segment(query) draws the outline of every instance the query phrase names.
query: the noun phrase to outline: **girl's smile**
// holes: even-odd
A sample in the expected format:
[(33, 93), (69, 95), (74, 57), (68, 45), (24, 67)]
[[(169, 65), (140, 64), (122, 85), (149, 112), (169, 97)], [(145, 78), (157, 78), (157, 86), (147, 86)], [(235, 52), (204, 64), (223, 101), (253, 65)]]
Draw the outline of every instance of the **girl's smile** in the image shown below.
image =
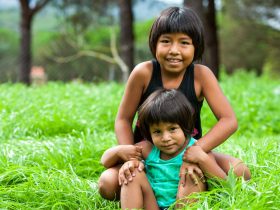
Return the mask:
[(187, 35), (183, 33), (167, 33), (169, 34), (164, 34), (160, 36), (157, 43), (156, 52), (156, 57), (158, 61), (161, 65), (161, 68), (166, 71), (176, 73), (181, 73), (184, 69), (185, 71), (186, 67), (192, 63), (194, 56), (195, 49), (191, 38)]

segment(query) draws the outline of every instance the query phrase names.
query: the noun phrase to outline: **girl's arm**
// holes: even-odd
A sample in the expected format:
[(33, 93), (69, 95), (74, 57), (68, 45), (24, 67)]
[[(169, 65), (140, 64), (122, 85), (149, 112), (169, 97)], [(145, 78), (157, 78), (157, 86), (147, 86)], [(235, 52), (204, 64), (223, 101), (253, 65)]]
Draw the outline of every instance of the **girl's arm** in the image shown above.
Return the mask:
[(205, 98), (207, 102), (213, 113), (218, 121), (203, 137), (198, 140), (197, 144), (206, 152), (210, 151), (216, 147), (221, 144), (231, 135), (236, 131), (238, 126), (236, 117), (234, 112), (230, 104), (221, 89), (216, 78), (210, 69), (204, 66), (200, 65), (196, 65), (195, 82), (196, 80), (196, 90), (199, 100)]
[[(129, 182), (132, 182), (135, 175), (134, 171), (137, 170), (141, 173), (144, 169), (144, 164), (142, 161), (134, 159), (131, 160), (126, 162), (125, 162), (119, 170), (119, 175), (118, 179), (119, 181), (119, 185), (126, 184)], [(142, 148), (142, 156), (144, 160), (147, 158), (152, 149), (153, 145), (151, 142), (147, 141), (142, 141), (138, 143), (135, 145)]]
[(115, 122), (115, 131), (118, 142), (118, 144), (134, 144), (133, 134), (132, 127), (133, 121), (142, 95), (144, 91), (151, 76), (152, 63), (149, 61), (137, 65), (131, 73), (127, 82), (124, 94), (121, 103), (119, 107), (117, 116)]
[(104, 152), (101, 158), (101, 162), (104, 167), (109, 168), (118, 164), (129, 160), (133, 158), (140, 159), (142, 159), (142, 147), (138, 146), (130, 145), (119, 145), (109, 149)]
[(226, 174), (222, 169), (219, 165), (218, 165), (212, 152), (210, 152), (206, 153), (200, 146), (192, 145), (194, 146), (189, 147), (184, 154), (184, 155), (183, 159), (187, 159), (192, 163), (193, 163), (197, 164), (204, 174), (205, 176), (212, 177), (216, 177), (224, 179), (228, 176)]

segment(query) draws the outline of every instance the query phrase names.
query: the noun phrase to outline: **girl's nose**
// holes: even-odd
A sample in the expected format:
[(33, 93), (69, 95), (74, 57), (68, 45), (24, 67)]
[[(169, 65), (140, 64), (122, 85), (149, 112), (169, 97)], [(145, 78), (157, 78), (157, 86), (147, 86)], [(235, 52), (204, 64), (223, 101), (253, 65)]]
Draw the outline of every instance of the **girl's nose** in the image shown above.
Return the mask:
[(173, 43), (170, 48), (169, 53), (172, 54), (179, 54), (179, 52), (178, 47), (176, 43)]

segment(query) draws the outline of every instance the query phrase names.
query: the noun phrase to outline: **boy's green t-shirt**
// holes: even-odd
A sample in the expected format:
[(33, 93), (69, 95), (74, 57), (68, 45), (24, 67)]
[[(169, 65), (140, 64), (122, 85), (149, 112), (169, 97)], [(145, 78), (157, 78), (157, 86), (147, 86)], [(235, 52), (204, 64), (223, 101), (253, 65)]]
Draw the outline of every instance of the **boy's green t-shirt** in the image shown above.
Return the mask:
[(194, 144), (196, 140), (192, 137), (184, 150), (174, 158), (168, 160), (164, 160), (160, 159), (160, 150), (156, 147), (154, 145), (151, 151), (145, 161), (146, 174), (150, 184), (154, 192), (159, 207), (167, 207), (173, 204), (176, 200), (177, 191), (180, 177), (179, 176), (180, 168), (183, 162), (182, 158), (184, 153), (186, 149)]

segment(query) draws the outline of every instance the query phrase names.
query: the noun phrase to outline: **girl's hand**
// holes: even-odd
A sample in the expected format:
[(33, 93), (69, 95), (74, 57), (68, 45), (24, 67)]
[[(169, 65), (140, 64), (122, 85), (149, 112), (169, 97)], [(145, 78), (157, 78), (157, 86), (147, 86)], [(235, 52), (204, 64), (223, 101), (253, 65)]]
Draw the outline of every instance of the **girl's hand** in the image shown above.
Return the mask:
[(200, 168), (199, 168), (197, 164), (185, 162), (183, 160), (183, 163), (180, 169), (180, 183), (184, 188), (186, 181), (186, 177), (189, 176), (195, 185), (197, 185), (199, 180), (197, 179), (199, 179), (203, 182), (205, 182), (205, 179), (203, 173)]
[(183, 156), (183, 159), (185, 162), (198, 163), (204, 158), (207, 156), (207, 152), (206, 154), (201, 147), (196, 145), (194, 145), (190, 147), (186, 149), (186, 150)]
[(144, 164), (143, 162), (136, 159), (132, 159), (132, 160), (125, 162), (119, 170), (119, 177), (118, 175), (119, 183), (120, 187), (123, 184), (127, 184), (133, 180), (133, 178), (135, 175), (134, 171), (135, 171), (137, 168), (139, 172), (140, 172), (144, 170)]
[(135, 159), (142, 160), (142, 147), (133, 145), (126, 145), (126, 146), (119, 150), (118, 155), (123, 161), (128, 161), (132, 159)]

